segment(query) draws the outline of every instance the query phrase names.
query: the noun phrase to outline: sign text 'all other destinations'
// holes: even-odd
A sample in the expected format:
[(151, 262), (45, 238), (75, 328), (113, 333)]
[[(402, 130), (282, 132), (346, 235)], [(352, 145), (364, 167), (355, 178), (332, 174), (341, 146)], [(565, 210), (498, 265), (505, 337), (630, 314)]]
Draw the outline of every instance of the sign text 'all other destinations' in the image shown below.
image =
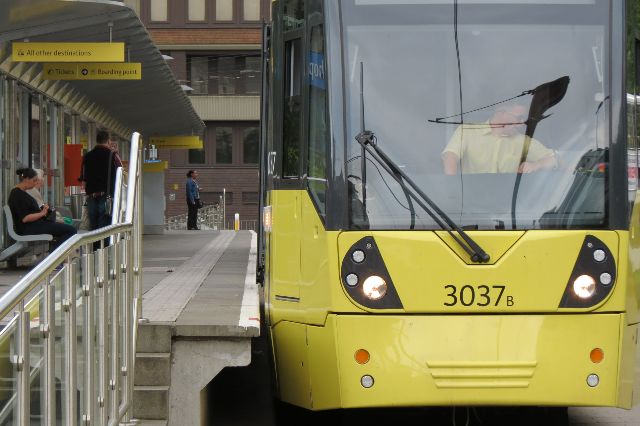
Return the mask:
[(91, 63), (87, 64), (63, 63), (44, 63), (41, 78), (44, 80), (141, 80), (141, 63)]
[(85, 43), (81, 42), (77, 43), (35, 42), (12, 42), (12, 61), (17, 62), (124, 62), (124, 42), (100, 43)]

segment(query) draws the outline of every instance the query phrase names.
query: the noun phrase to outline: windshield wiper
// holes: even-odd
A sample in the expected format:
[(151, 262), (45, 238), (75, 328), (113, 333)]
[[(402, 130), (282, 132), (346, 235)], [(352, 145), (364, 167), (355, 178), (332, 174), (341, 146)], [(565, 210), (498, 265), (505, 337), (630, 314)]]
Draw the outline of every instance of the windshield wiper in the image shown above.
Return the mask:
[(371, 158), (375, 159), (403, 189), (407, 195), (414, 199), (417, 204), (425, 210), (442, 229), (448, 232), (451, 236), (470, 256), (471, 261), (478, 263), (485, 263), (490, 260), (490, 256), (461, 228), (424, 193), (388, 156), (376, 143), (376, 138), (373, 132), (368, 130), (364, 130), (354, 137), (358, 143), (362, 146), (363, 150), (369, 153)]

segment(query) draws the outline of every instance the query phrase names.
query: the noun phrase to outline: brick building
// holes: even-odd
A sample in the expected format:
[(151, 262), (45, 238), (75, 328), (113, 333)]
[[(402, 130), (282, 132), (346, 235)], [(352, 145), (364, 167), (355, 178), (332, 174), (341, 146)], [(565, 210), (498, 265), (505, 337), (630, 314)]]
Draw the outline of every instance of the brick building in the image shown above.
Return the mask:
[(200, 172), (201, 198), (206, 204), (216, 203), (226, 188), (227, 221), (233, 220), (234, 213), (239, 213), (241, 220), (256, 220), (258, 216), (258, 158), (261, 70), (260, 46), (263, 20), (269, 19), (271, 0), (138, 0), (139, 15), (162, 53), (174, 59), (167, 58), (176, 78), (188, 92), (196, 111), (205, 123), (204, 146), (202, 150), (160, 150), (159, 158), (170, 161), (166, 176), (166, 216), (186, 213), (185, 188), (186, 172), (192, 168)]

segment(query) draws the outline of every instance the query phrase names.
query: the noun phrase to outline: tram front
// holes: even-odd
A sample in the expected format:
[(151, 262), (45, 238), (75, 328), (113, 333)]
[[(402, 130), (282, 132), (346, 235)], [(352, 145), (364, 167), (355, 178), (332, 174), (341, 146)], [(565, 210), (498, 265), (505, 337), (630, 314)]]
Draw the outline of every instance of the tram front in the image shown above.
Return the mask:
[[(273, 230), (268, 241), (267, 306), (281, 397), (286, 401), (312, 409), (378, 406), (466, 405), (632, 406), (633, 387), (639, 383), (635, 366), (640, 297), (637, 189), (636, 62), (640, 43), (635, 37), (635, 3), (606, 0), (562, 1), (433, 1), (344, 0), (337, 2), (310, 1), (300, 13), (289, 0), (274, 8), (274, 74), (281, 67), (283, 102), (272, 103), (276, 125), (278, 107), (283, 111), (282, 138), (282, 163), (276, 162), (269, 202), (273, 209)], [(307, 77), (298, 99), (294, 92), (295, 39), (292, 30), (309, 35), (301, 38)], [(290, 172), (292, 131), (304, 135), (299, 168)], [(291, 128), (291, 114), (300, 109), (303, 125)], [(299, 173), (298, 193), (283, 183)]]

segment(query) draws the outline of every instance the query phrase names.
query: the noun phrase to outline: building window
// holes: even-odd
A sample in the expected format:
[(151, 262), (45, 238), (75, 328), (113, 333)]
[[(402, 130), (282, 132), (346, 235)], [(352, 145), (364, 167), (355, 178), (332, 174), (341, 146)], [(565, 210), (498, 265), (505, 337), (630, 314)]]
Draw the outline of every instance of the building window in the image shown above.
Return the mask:
[(149, 2), (150, 6), (150, 17), (151, 21), (158, 22), (168, 22), (167, 0), (153, 0)]
[(240, 71), (240, 84), (244, 85), (242, 92), (247, 95), (260, 95), (261, 87), (261, 58), (257, 56), (249, 56), (243, 58), (243, 66)]
[(243, 192), (242, 195), (242, 204), (258, 204), (258, 192)]
[(193, 90), (192, 95), (222, 95), (226, 96), (237, 95), (252, 95), (259, 96), (261, 88), (261, 60), (259, 55), (255, 54), (240, 54), (242, 55), (226, 56), (215, 55), (207, 56), (191, 56), (187, 57), (190, 83)]
[(217, 70), (218, 94), (223, 95), (231, 95), (235, 93), (235, 84), (236, 64), (235, 57), (222, 57), (215, 59)]
[(243, 7), (243, 17), (244, 21), (260, 21), (260, 0), (244, 0)]
[(206, 21), (206, 9), (205, 5), (207, 0), (188, 0), (188, 21)]
[(216, 21), (233, 21), (233, 0), (216, 0)]
[(259, 156), (259, 131), (258, 127), (250, 127), (243, 129), (243, 162), (246, 164), (257, 164)]
[(232, 164), (232, 127), (216, 127), (216, 164)]
[(189, 78), (192, 88), (194, 89), (191, 94), (194, 95), (205, 95), (209, 94), (209, 70), (208, 57), (189, 57), (189, 66), (190, 74)]
[(188, 163), (191, 164), (205, 164), (205, 160), (206, 158), (204, 149), (189, 149), (188, 152)]

